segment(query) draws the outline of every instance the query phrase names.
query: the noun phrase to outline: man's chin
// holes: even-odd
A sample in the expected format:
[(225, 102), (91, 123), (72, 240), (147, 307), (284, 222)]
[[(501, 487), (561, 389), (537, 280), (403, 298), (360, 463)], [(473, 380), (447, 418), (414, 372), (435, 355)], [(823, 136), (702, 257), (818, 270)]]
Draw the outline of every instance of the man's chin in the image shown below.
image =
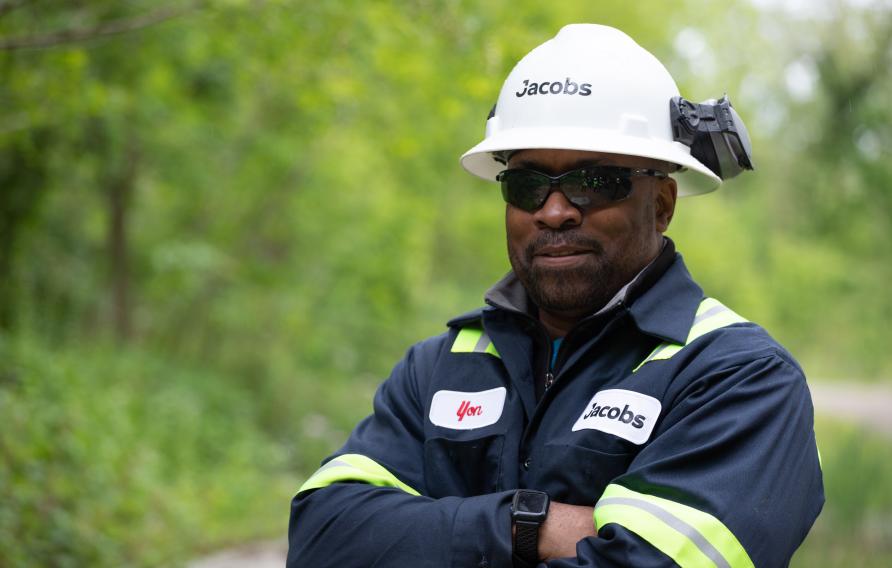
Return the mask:
[(574, 270), (553, 270), (543, 271), (535, 270), (532, 275), (531, 281), (526, 287), (531, 297), (539, 308), (555, 314), (578, 315), (587, 314), (599, 309), (608, 298), (602, 300), (604, 289), (594, 284), (600, 279), (592, 277), (591, 270), (584, 274)]

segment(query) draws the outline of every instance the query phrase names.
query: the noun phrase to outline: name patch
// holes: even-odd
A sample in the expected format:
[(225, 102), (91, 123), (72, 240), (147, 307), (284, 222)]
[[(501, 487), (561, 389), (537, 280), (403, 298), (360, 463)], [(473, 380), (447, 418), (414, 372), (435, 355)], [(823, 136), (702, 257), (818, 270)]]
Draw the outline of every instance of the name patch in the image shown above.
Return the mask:
[(572, 428), (572, 431), (591, 429), (606, 432), (628, 440), (637, 445), (645, 443), (649, 438), (661, 411), (661, 403), (655, 398), (638, 392), (620, 389), (609, 389), (596, 393)]
[(497, 423), (503, 411), (507, 388), (499, 387), (493, 389), (477, 392), (467, 392), (443, 390), (436, 392), (433, 397), (429, 414), (429, 418), (433, 424), (450, 429), (467, 430), (488, 426)]

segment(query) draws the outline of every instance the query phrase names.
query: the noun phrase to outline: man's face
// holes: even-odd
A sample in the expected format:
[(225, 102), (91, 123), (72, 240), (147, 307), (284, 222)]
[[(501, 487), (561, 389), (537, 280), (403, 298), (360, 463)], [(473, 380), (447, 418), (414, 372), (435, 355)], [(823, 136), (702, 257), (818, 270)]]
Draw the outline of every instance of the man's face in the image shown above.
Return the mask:
[[(528, 212), (508, 204), (506, 212), (506, 227), (509, 258), (515, 272), (533, 300), (541, 310), (564, 317), (580, 318), (599, 309), (659, 253), (664, 233), (675, 209), (676, 189), (674, 180), (651, 177), (634, 177), (632, 193), (626, 200), (583, 211), (571, 204), (560, 191), (553, 191), (539, 210)], [(653, 159), (583, 151), (543, 149), (517, 151), (510, 159), (507, 167), (530, 169), (556, 176), (568, 171), (594, 165), (609, 165), (636, 168), (648, 168), (668, 172), (668, 165)]]

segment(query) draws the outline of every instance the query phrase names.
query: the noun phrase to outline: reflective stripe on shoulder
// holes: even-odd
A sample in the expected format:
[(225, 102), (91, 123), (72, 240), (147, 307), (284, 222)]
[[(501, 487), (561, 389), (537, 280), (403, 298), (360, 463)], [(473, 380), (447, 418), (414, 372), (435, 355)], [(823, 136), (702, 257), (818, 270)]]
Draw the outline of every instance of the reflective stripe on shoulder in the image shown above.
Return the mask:
[(657, 360), (667, 360), (680, 351), (687, 345), (704, 335), (717, 329), (737, 323), (744, 323), (749, 321), (731, 310), (718, 301), (712, 298), (706, 298), (701, 301), (685, 344), (680, 344), (665, 342), (658, 345), (638, 366), (633, 369), (633, 373), (638, 371), (644, 364)]
[(465, 327), (460, 330), (451, 348), (451, 352), (456, 353), (486, 353), (500, 358), (499, 354), (488, 335), (480, 327)]
[(712, 566), (723, 568), (753, 568), (753, 563), (743, 547), (731, 531), (714, 516), (685, 505), (658, 497), (633, 491), (616, 484), (610, 484), (595, 506), (594, 518), (597, 530), (608, 524), (617, 524), (636, 534), (672, 559), (682, 568)]
[(298, 494), (310, 490), (322, 488), (338, 482), (349, 481), (355, 481), (383, 487), (391, 487), (398, 488), (410, 494), (418, 496), (419, 492), (404, 483), (382, 466), (368, 457), (358, 454), (345, 454), (332, 459), (315, 472), (298, 490)]

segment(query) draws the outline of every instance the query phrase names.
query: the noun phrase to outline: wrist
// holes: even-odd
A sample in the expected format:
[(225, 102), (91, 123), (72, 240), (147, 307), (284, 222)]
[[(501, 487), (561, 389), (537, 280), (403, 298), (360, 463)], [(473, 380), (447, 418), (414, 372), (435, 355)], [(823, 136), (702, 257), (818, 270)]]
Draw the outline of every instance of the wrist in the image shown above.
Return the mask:
[(542, 526), (539, 535), (539, 553), (542, 561), (577, 556), (576, 546), (580, 540), (597, 535), (594, 523), (592, 507), (573, 505), (557, 502), (552, 502), (549, 511), (548, 518)]

